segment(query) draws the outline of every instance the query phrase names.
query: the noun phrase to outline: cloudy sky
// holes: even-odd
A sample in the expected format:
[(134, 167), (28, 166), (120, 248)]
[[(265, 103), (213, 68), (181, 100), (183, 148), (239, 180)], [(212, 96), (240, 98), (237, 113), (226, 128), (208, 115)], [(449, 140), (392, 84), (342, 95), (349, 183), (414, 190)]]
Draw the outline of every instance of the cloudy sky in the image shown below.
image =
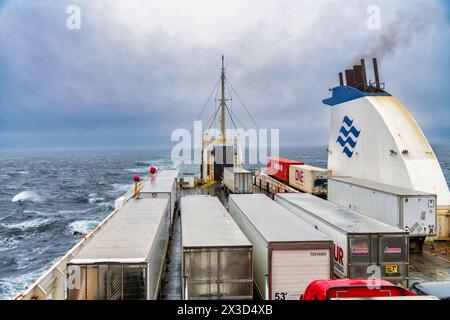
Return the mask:
[[(337, 84), (337, 73), (351, 66), (361, 58), (376, 56), (380, 59), (380, 73), (388, 91), (399, 98), (416, 118), (432, 142), (450, 142), (450, 89), (450, 17), (448, 0), (365, 1), (361, 0), (226, 0), (159, 1), (139, 0), (39, 0), (0, 0), (0, 149), (152, 147), (171, 146), (170, 133), (177, 128), (190, 129), (219, 77), (221, 55), (225, 53), (228, 78), (261, 128), (280, 128), (281, 145), (327, 144), (329, 109), (320, 102), (329, 96), (329, 89)], [(68, 6), (74, 4), (81, 8), (81, 30), (71, 30), (66, 27)], [(369, 29), (367, 7), (377, 4), (381, 10), (381, 29)], [(233, 110), (248, 127), (251, 123), (234, 97)], [(214, 111), (214, 104), (209, 104), (204, 120)]]

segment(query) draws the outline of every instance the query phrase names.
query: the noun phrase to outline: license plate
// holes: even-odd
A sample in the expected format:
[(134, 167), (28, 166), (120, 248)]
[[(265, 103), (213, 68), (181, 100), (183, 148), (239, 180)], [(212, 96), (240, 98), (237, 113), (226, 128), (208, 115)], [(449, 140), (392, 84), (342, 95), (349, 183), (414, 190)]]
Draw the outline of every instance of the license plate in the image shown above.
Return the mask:
[(386, 272), (387, 274), (391, 274), (398, 273), (398, 265), (386, 265)]

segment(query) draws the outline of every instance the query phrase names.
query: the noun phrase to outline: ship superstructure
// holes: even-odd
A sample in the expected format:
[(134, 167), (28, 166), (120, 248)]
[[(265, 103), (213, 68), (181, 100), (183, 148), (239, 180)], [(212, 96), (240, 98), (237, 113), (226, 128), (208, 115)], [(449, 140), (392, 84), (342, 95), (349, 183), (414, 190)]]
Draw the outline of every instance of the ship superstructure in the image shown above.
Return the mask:
[(437, 196), (438, 224), (438, 237), (442, 239), (448, 239), (448, 233), (450, 201), (450, 193), (442, 170), (434, 152), (423, 132), (416, 121), (403, 104), (384, 89), (384, 85), (380, 80), (377, 60), (373, 59), (375, 81), (367, 81), (365, 62), (361, 59), (361, 64), (345, 71), (346, 85), (344, 79), (343, 73), (339, 74), (340, 85), (332, 89), (332, 97), (322, 101), (331, 108), (330, 129), (328, 148), (328, 167), (332, 172), (334, 176), (348, 176), (429, 193)]

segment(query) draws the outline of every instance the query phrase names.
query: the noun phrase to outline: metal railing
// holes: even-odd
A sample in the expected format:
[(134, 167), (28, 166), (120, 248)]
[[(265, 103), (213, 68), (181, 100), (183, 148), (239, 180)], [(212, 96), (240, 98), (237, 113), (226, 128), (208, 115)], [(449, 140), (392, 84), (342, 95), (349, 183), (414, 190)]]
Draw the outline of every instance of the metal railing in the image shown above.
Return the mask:
[(264, 172), (256, 171), (255, 174), (255, 185), (261, 189), (272, 193), (281, 193), (283, 192), (298, 193), (299, 191), (269, 176), (265, 173)]

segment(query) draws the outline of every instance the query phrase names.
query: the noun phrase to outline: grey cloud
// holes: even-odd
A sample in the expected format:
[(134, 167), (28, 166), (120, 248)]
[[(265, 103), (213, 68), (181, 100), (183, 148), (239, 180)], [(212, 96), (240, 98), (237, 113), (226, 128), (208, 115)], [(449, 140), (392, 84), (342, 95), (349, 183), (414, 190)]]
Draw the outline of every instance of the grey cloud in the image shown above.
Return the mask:
[[(307, 143), (327, 144), (328, 108), (320, 102), (329, 95), (328, 89), (337, 84), (337, 73), (361, 57), (370, 58), (373, 54), (381, 58), (381, 73), (389, 91), (403, 100), (432, 139), (446, 139), (444, 130), (433, 130), (433, 121), (424, 106), (449, 119), (445, 84), (450, 63), (441, 59), (449, 54), (449, 23), (441, 1), (355, 1), (199, 1), (197, 6), (187, 6), (185, 1), (57, 1), (32, 2), (19, 0), (8, 2), (0, 13), (0, 66), (4, 66), (6, 73), (0, 80), (1, 122), (9, 131), (0, 137), (0, 145), (40, 144), (32, 138), (39, 132), (44, 140), (65, 131), (74, 133), (58, 139), (58, 144), (83, 144), (110, 145), (115, 138), (118, 147), (126, 144), (127, 139), (116, 138), (121, 134), (145, 145), (170, 144), (170, 132), (177, 127), (190, 128), (219, 75), (221, 53), (226, 55), (227, 75), (261, 126), (281, 129), (282, 144)], [(82, 30), (70, 31), (65, 28), (65, 5), (77, 3), (82, 7)], [(366, 7), (374, 2), (382, 8), (382, 29), (374, 32), (366, 28)], [(234, 98), (233, 109), (249, 125), (249, 121)], [(76, 132), (83, 133), (78, 142)], [(89, 133), (96, 139), (88, 139)]]

